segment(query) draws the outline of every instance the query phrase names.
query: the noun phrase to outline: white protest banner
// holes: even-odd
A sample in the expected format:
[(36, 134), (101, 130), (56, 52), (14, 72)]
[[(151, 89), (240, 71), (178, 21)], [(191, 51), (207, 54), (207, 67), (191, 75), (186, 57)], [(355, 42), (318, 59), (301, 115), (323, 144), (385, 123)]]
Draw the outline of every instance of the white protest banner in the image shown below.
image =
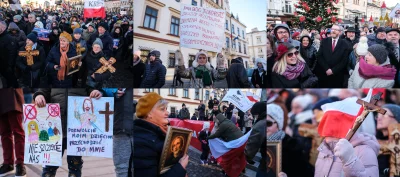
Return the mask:
[(120, 0), (120, 7), (121, 9), (130, 8), (131, 5), (129, 1), (127, 0)]
[(389, 15), (390, 18), (400, 18), (400, 3), (396, 3), (398, 4), (394, 7), (396, 8), (393, 8)]
[(180, 46), (189, 48), (202, 49), (207, 51), (220, 52), (225, 43), (224, 29), (225, 17), (225, 11), (220, 9), (206, 8), (198, 7), (189, 5), (181, 4), (180, 34)]
[(46, 104), (46, 106), (41, 108), (38, 107), (33, 104), (23, 104), (23, 110), (25, 137), (25, 143), (24, 164), (35, 164), (57, 166), (62, 166), (62, 137), (63, 139), (59, 104)]
[(113, 144), (113, 138), (114, 102), (114, 97), (103, 97), (99, 99), (92, 99), (87, 97), (69, 96), (68, 99), (68, 114), (67, 143), (68, 155), (77, 156), (91, 156), (112, 158)]
[(85, 0), (84, 3), (84, 18), (94, 18), (98, 17), (105, 18), (105, 11), (104, 4), (104, 0)]
[(229, 101), (239, 109), (244, 112), (245, 112), (252, 108), (252, 106), (256, 103), (251, 102), (245, 94), (239, 89), (229, 89), (229, 90), (222, 100), (223, 101)]

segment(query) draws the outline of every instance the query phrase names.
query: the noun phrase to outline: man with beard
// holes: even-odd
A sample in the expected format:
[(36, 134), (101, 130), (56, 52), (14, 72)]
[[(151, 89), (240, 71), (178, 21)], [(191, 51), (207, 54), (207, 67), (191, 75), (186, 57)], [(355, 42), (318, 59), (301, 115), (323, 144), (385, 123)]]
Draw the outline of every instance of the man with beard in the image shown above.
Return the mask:
[(383, 27), (379, 27), (375, 32), (375, 34), (371, 34), (367, 36), (368, 40), (368, 46), (371, 46), (375, 44), (384, 44), (386, 42), (385, 38), (386, 40), (386, 36), (385, 29)]
[(331, 37), (325, 39), (321, 42), (321, 46), (318, 52), (317, 56), (318, 60), (317, 65), (315, 69), (315, 74), (317, 75), (319, 82), (319, 86), (322, 88), (342, 88), (344, 84), (344, 75), (346, 71), (346, 66), (348, 61), (348, 57), (351, 49), (345, 41), (338, 38), (343, 30), (342, 26), (333, 25), (331, 29)]
[(273, 31), (276, 39), (276, 46), (277, 46), (281, 43), (287, 42), (295, 46), (296, 47), (300, 46), (300, 42), (292, 39), (291, 36), (291, 34), (289, 28), (287, 24), (280, 24), (276, 26), (275, 27)]
[(142, 82), (140, 86), (142, 88), (160, 88), (165, 84), (166, 68), (162, 63), (160, 59), (160, 52), (156, 50), (150, 52), (147, 58), (145, 69)]
[(400, 49), (399, 45), (400, 37), (400, 31), (399, 29), (391, 28), (386, 31), (386, 41), (389, 43), (393, 44), (394, 50), (393, 48), (393, 52), (390, 52), (389, 56), (391, 56), (390, 59), (390, 64), (396, 67), (395, 83), (394, 88), (396, 88), (400, 87), (400, 79), (398, 76), (400, 68), (400, 62), (399, 64), (400, 58)]
[(346, 33), (346, 37), (345, 39), (351, 47), (355, 48), (356, 47), (355, 43), (356, 45), (359, 41), (359, 39), (356, 35), (356, 31), (354, 27), (349, 27), (345, 33)]

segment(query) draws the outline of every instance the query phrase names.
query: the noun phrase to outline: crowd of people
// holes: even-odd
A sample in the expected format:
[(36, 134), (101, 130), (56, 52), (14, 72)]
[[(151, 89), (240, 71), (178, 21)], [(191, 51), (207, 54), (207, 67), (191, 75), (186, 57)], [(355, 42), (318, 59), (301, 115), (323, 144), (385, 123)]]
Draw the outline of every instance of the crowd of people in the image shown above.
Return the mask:
[[(381, 88), (372, 92), (383, 92), (381, 99), (376, 104), (387, 112), (383, 114), (375, 112), (369, 114), (353, 137), (350, 141), (344, 139), (350, 129), (353, 125), (355, 117), (351, 118), (344, 113), (339, 113), (331, 110), (339, 110), (339, 108), (325, 107), (328, 103), (336, 103), (353, 97), (362, 99), (367, 95), (368, 89), (302, 89), (298, 90), (276, 89), (267, 90), (268, 97), (267, 106), (267, 142), (274, 141), (278, 141), (282, 142), (282, 163), (280, 177), (304, 177), (313, 176), (317, 177), (328, 176), (372, 176), (381, 177), (398, 176), (398, 164), (395, 160), (394, 153), (399, 153), (396, 149), (388, 153), (383, 153), (388, 149), (395, 147), (384, 144), (398, 141), (399, 135), (393, 130), (390, 135), (389, 125), (396, 125), (400, 122), (399, 90), (389, 90)], [(273, 175), (274, 170), (268, 169), (268, 175)], [(343, 105), (335, 104), (343, 108), (350, 105)]]
[(270, 24), (267, 31), (267, 72), (267, 88), (394, 88), (400, 87), (400, 81), (398, 76), (400, 67), (400, 49), (399, 45), (400, 37), (400, 29), (394, 26), (374, 27), (354, 25), (345, 27), (341, 25), (336, 24), (318, 29), (301, 29), (294, 27), (290, 27), (286, 24)]
[[(111, 86), (106, 82), (112, 80), (116, 70), (99, 70), (103, 65), (109, 67), (109, 65), (126, 65), (132, 62), (133, 54), (133, 17), (119, 14), (114, 12), (107, 12), (105, 18), (84, 18), (83, 11), (47, 10), (34, 10), (26, 9), (14, 11), (8, 8), (0, 8), (0, 15), (0, 61), (1, 65), (0, 72), (1, 88), (14, 87), (29, 87), (33, 88), (42, 87), (65, 88), (84, 88), (88, 86), (98, 88)], [(69, 63), (69, 59), (79, 55), (82, 57), (79, 63)], [(120, 70), (130, 70), (132, 73), (132, 67), (118, 67), (117, 73)], [(77, 68), (78, 64), (80, 68), (78, 72), (69, 72), (71, 68)], [(131, 86), (133, 81), (127, 81)], [(107, 61), (102, 63), (101, 60)]]

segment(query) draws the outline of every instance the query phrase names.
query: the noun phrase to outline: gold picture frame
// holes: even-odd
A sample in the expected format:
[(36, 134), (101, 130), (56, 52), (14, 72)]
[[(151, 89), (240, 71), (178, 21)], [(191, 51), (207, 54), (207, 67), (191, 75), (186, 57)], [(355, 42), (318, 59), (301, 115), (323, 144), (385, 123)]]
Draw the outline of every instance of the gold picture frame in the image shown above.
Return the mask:
[[(174, 165), (179, 162), (180, 158), (184, 157), (182, 156), (186, 154), (187, 154), (192, 136), (192, 130), (182, 128), (173, 126), (169, 126), (167, 132), (160, 161), (159, 173), (161, 174), (166, 172), (167, 171)], [(178, 152), (173, 152), (173, 151), (177, 151)]]
[(78, 72), (81, 66), (80, 61), (81, 63), (82, 57), (82, 55), (77, 55), (77, 56), (69, 58), (68, 57), (67, 66), (67, 75), (70, 75), (74, 73)]
[(274, 176), (278, 177), (279, 172), (281, 172), (282, 154), (282, 142), (280, 141), (267, 141), (267, 147), (266, 151), (267, 157), (267, 176)]

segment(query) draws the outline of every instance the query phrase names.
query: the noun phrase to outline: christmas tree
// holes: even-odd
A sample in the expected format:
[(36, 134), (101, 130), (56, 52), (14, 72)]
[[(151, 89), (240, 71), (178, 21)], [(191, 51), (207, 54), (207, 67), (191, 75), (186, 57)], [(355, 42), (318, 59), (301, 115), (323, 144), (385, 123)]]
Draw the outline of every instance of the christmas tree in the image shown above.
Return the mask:
[(296, 10), (294, 13), (295, 17), (294, 24), (299, 26), (304, 29), (321, 29), (321, 27), (326, 27), (334, 24), (342, 20), (337, 18), (338, 13), (337, 12), (339, 8), (334, 7), (334, 3), (338, 3), (339, 0), (299, 0), (298, 4), (295, 4)]

